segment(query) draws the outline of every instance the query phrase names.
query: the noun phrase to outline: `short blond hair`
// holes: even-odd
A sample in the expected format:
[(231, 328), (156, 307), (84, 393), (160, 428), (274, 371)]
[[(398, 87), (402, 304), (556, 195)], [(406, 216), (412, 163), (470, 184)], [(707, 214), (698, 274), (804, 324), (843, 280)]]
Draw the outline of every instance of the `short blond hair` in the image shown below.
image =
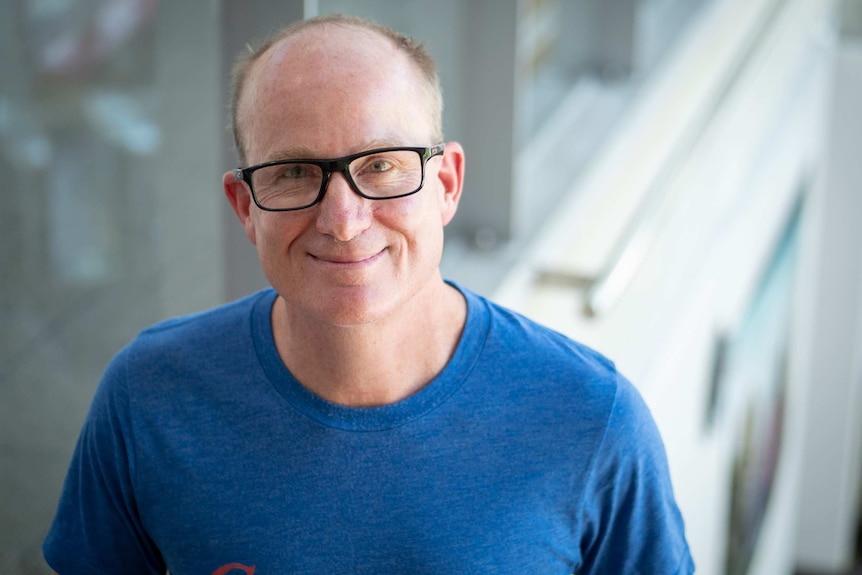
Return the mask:
[(232, 69), (231, 85), (230, 125), (241, 166), (246, 164), (246, 143), (240, 128), (239, 115), (240, 101), (251, 70), (260, 57), (276, 44), (307, 29), (329, 25), (334, 25), (369, 31), (391, 41), (397, 49), (406, 55), (425, 81), (425, 89), (431, 108), (434, 144), (443, 141), (442, 119), (443, 109), (443, 101), (438, 72), (436, 63), (421, 43), (389, 27), (370, 20), (354, 16), (341, 14), (328, 14), (294, 22), (280, 29), (256, 45), (249, 45), (238, 57)]

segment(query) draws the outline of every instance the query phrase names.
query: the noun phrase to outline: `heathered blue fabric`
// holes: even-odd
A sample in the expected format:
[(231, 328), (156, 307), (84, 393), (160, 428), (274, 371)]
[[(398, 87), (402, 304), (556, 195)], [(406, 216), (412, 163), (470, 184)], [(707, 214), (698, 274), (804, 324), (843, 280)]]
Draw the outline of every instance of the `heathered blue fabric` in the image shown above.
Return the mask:
[(52, 528), (43, 546), (47, 560), (61, 574), (163, 574), (167, 568), (173, 575), (400, 574), (668, 574), (693, 572), (681, 517), (674, 500), (661, 438), (641, 397), (608, 360), (585, 347), (463, 289), (468, 302), (468, 317), (461, 343), (444, 371), (425, 388), (398, 404), (373, 408), (349, 408), (329, 403), (301, 387), (279, 359), (271, 333), (270, 310), (276, 294), (270, 289), (212, 311), (162, 323), (149, 329), (118, 354), (106, 370), (79, 440)]

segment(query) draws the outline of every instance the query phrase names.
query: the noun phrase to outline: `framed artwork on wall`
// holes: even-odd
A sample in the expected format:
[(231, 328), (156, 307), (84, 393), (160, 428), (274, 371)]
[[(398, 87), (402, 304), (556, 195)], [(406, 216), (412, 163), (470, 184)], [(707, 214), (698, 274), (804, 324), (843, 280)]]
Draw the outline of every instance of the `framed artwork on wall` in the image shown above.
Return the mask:
[(776, 483), (782, 453), (788, 390), (788, 352), (791, 337), (792, 305), (797, 262), (799, 229), (803, 205), (801, 193), (765, 267), (749, 304), (735, 328), (717, 338), (712, 388), (706, 418), (707, 428), (729, 434), (731, 449), (729, 471), (730, 492), (727, 513), (727, 542), (724, 571), (726, 575), (746, 575), (751, 565)]

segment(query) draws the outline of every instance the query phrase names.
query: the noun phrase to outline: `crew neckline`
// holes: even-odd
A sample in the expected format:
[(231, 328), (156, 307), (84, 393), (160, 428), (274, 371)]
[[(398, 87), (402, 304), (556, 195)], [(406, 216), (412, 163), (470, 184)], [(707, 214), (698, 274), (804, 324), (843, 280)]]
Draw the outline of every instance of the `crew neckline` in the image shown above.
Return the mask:
[(380, 431), (400, 426), (419, 418), (434, 410), (454, 394), (469, 375), (478, 359), (490, 328), (489, 324), (490, 316), (488, 309), (477, 295), (452, 282), (447, 282), (458, 290), (466, 300), (467, 312), (464, 328), (454, 354), (441, 372), (435, 378), (419, 391), (396, 403), (375, 407), (351, 407), (333, 403), (312, 392), (301, 384), (282, 361), (277, 351), (272, 331), (271, 310), (277, 296), (274, 289), (265, 290), (254, 304), (251, 319), (252, 336), (260, 365), (272, 385), (288, 404), (308, 418), (326, 426), (351, 431)]

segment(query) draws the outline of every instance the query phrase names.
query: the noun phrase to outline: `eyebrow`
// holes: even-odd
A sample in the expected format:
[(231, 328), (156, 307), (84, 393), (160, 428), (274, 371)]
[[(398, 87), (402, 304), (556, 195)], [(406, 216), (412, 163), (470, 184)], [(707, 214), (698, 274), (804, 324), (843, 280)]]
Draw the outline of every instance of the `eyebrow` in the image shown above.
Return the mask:
[(310, 150), (312, 149), (302, 146), (280, 149), (266, 156), (264, 161), (276, 161), (284, 159), (309, 159), (314, 157), (314, 153)]
[[(322, 157), (311, 149), (305, 146), (295, 146), (277, 150), (267, 156), (264, 162), (284, 160), (305, 159), (314, 159), (318, 160), (331, 159), (330, 157)], [(380, 148), (406, 146), (407, 144), (395, 139), (377, 139), (363, 142), (357, 149), (343, 156), (347, 156), (369, 150)]]

